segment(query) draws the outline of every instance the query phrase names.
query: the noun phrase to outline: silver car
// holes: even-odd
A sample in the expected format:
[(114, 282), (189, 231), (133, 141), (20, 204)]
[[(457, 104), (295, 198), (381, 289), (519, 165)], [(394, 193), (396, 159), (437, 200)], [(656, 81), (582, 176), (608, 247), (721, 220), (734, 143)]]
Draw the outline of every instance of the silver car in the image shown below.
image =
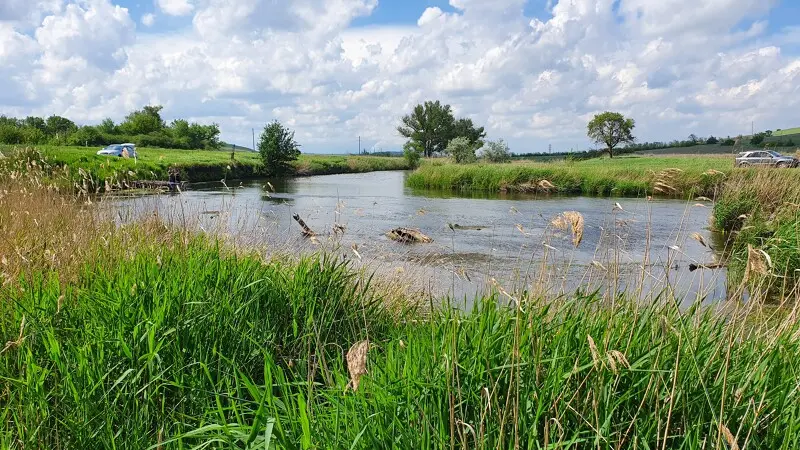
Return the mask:
[(131, 158), (136, 158), (137, 156), (136, 152), (135, 145), (131, 143), (127, 143), (123, 144), (114, 144), (110, 145), (103, 149), (97, 152), (97, 155), (108, 156), (123, 157), (127, 150), (127, 156)]
[(774, 151), (760, 150), (756, 151), (750, 151), (739, 153), (735, 160), (735, 167), (773, 167), (784, 168), (797, 167), (800, 162), (796, 157), (786, 156)]

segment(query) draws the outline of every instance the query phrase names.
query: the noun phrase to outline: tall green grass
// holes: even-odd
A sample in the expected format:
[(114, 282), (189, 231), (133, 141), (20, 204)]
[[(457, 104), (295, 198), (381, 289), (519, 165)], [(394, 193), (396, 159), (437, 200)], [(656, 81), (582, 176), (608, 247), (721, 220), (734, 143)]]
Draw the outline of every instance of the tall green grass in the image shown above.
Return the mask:
[[(518, 308), (486, 297), (471, 312), (437, 308), (423, 315), (415, 309), (388, 308), (380, 293), (334, 258), (318, 257), (287, 264), (225, 251), (214, 242), (175, 233), (166, 245), (142, 246), (112, 266), (87, 263), (78, 281), (64, 286), (46, 272), (23, 277), (2, 288), (0, 332), (11, 344), (0, 356), (2, 388), (0, 443), (4, 448), (538, 448), (724, 448), (726, 428), (740, 448), (792, 449), (800, 445), (799, 326), (791, 319), (771, 326), (753, 324), (736, 315), (729, 321), (699, 309), (680, 311), (672, 300), (643, 306), (620, 298), (608, 305), (589, 293), (548, 301), (529, 297)], [(357, 392), (347, 389), (349, 377), (344, 356), (351, 344), (367, 339), (371, 342), (366, 373)], [(98, 251), (124, 252), (113, 239)]]
[(656, 193), (679, 196), (698, 195), (712, 196), (724, 178), (724, 173), (732, 170), (732, 161), (728, 158), (708, 157), (619, 157), (611, 159), (606, 158), (575, 162), (458, 165), (432, 162), (423, 165), (409, 176), (407, 182), (410, 187), (417, 188), (460, 191), (479, 190), (494, 192), (509, 191), (536, 192), (555, 192), (569, 194), (629, 196), (641, 196)]

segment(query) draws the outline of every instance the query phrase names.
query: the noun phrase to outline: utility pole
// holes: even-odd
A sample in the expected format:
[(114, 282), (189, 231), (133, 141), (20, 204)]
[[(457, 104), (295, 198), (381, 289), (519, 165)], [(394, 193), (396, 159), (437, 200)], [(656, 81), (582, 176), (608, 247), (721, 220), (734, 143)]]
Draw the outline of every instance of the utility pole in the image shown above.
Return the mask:
[(358, 139), (358, 153), (360, 156), (361, 152), (361, 139), (359, 134)]
[(255, 141), (255, 137), (254, 128), (252, 128), (252, 130), (253, 148), (252, 146), (253, 151), (258, 151), (256, 150)]
[(751, 121), (751, 136), (754, 136), (754, 121)]
[(552, 153), (552, 144), (549, 144), (548, 147), (548, 153)]

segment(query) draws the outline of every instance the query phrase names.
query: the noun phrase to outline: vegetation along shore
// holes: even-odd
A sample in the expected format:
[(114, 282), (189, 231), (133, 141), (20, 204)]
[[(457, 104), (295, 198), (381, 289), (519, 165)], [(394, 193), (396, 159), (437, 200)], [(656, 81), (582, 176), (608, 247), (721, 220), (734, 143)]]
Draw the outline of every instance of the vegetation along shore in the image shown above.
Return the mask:
[(1, 333), (6, 343), (0, 351), (0, 446), (6, 448), (551, 448), (554, 444), (576, 448), (796, 448), (800, 443), (798, 383), (800, 342), (797, 305), (777, 312), (763, 308), (761, 296), (720, 309), (679, 308), (680, 300), (666, 294), (658, 301), (642, 305), (631, 293), (611, 297), (583, 292), (557, 298), (539, 297), (498, 287), (468, 311), (453, 310), (440, 303), (420, 305), (332, 255), (273, 258), (258, 248), (233, 248), (212, 236), (168, 226), (153, 218), (121, 227), (81, 200), (49, 190), (39, 161), (0, 175)]

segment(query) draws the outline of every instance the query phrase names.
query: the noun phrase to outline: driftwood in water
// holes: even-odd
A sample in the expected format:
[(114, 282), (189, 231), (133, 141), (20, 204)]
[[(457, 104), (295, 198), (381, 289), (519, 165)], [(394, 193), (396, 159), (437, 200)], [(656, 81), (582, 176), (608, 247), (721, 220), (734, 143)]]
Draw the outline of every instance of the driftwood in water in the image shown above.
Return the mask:
[(689, 270), (692, 272), (698, 269), (711, 269), (711, 270), (723, 268), (725, 267), (725, 264), (717, 263), (713, 263), (711, 264), (689, 264)]
[(303, 230), (303, 235), (307, 237), (317, 236), (316, 235), (316, 233), (308, 227), (306, 223), (302, 220), (298, 214), (294, 214), (293, 217), (296, 222), (300, 225)]
[(475, 230), (479, 231), (482, 230), (488, 227), (482, 226), (473, 226), (465, 225), (453, 224), (449, 227), (454, 230)]
[(387, 237), (394, 240), (406, 243), (429, 243), (433, 242), (433, 239), (424, 234), (420, 230), (403, 227), (399, 227), (387, 232)]

